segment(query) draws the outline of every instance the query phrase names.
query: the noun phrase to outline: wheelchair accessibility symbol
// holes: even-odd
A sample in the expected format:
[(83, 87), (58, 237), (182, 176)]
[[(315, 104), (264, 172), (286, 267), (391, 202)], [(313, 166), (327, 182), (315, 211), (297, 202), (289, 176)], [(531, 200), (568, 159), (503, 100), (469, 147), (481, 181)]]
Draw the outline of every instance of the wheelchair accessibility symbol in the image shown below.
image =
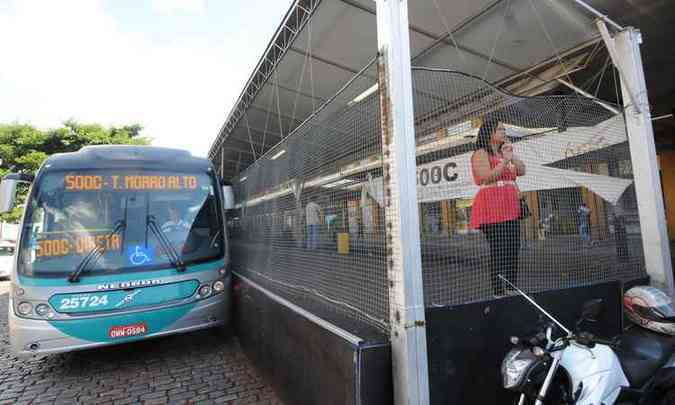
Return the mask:
[(151, 247), (144, 247), (141, 245), (136, 245), (134, 246), (129, 246), (127, 249), (128, 254), (127, 257), (130, 264), (135, 266), (139, 266), (149, 264), (153, 262), (154, 254), (154, 249)]

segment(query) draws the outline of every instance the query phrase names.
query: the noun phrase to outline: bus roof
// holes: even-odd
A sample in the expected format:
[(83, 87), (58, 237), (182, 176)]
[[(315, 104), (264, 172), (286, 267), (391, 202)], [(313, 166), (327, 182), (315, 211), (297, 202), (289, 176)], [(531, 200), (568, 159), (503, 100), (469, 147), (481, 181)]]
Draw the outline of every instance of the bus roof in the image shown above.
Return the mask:
[(43, 170), (95, 169), (118, 168), (136, 168), (140, 166), (147, 169), (162, 170), (170, 169), (180, 171), (207, 171), (211, 166), (210, 161), (205, 158), (194, 157), (188, 151), (177, 149), (148, 146), (124, 145), (100, 145), (95, 146), (86, 146), (76, 152), (55, 154), (50, 156), (43, 165)]

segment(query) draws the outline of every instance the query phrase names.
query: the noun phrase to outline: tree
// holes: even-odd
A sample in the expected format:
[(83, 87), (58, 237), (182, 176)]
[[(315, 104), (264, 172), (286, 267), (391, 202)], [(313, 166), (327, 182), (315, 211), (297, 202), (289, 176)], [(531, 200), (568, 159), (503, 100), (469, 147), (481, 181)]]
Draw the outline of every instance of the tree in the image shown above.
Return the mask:
[[(149, 143), (150, 139), (139, 136), (143, 126), (136, 124), (106, 128), (98, 124), (83, 124), (73, 120), (67, 120), (61, 128), (42, 130), (26, 124), (0, 124), (0, 178), (11, 172), (35, 173), (47, 157), (55, 153), (74, 152), (87, 145), (122, 144), (145, 145)], [(12, 212), (0, 215), (0, 221), (15, 222), (19, 221), (22, 210), (21, 206), (26, 197), (27, 187), (19, 187), (17, 207)]]

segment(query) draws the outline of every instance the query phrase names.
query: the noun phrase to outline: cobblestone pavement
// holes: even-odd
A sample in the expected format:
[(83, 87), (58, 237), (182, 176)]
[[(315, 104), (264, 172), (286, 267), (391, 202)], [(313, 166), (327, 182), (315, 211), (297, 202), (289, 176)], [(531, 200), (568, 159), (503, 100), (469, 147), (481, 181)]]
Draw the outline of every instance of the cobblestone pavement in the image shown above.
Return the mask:
[(69, 404), (73, 403), (126, 404), (202, 403), (209, 404), (281, 404), (270, 386), (263, 381), (243, 354), (237, 340), (222, 341), (211, 332), (205, 331), (92, 350), (55, 355), (19, 359), (12, 355), (9, 346), (7, 317), (8, 295), (8, 282), (0, 281), (0, 404)]

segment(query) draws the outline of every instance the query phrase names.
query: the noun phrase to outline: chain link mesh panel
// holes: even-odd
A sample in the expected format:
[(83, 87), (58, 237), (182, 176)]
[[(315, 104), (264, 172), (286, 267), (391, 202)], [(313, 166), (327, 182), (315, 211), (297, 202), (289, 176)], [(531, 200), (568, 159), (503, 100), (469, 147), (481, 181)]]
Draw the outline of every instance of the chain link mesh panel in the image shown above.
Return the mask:
[(450, 305), (502, 296), (510, 293), (510, 287), (497, 276), (501, 275), (528, 292), (558, 289), (614, 279), (629, 280), (645, 276), (637, 207), (631, 172), (630, 155), (623, 117), (591, 99), (575, 95), (523, 98), (507, 94), (474, 77), (456, 72), (420, 68), (414, 70), (418, 194), (422, 241), (423, 270), (426, 306)]
[(235, 191), (241, 207), (229, 219), (235, 270), (315, 312), (352, 331), (364, 324), (386, 331), (388, 322), (388, 302), (383, 250), (384, 231), (382, 217), (383, 211), (365, 189), (371, 176), (381, 176), (381, 146), (379, 126), (379, 107), (377, 93), (373, 91), (374, 79), (362, 75), (341, 93), (340, 98), (349, 102), (339, 110), (327, 106), (235, 180)]
[[(445, 70), (413, 68), (419, 216), (420, 232), (426, 306), (452, 305), (504, 296), (509, 291), (495, 275), (500, 274), (528, 292), (564, 288), (613, 279), (630, 280), (645, 276), (639, 224), (624, 118), (588, 98), (572, 96), (517, 97), (503, 92), (475, 77)], [(234, 180), (238, 209), (228, 215), (234, 270), (352, 332), (365, 325), (388, 331), (387, 239), (379, 97), (374, 78), (364, 76), (341, 93), (347, 105), (323, 109)], [(492, 121), (514, 155), (504, 172), (485, 180), (476, 172), (493, 171), (507, 156), (498, 150), (473, 159), (481, 124)], [(519, 219), (526, 206), (529, 215)]]

